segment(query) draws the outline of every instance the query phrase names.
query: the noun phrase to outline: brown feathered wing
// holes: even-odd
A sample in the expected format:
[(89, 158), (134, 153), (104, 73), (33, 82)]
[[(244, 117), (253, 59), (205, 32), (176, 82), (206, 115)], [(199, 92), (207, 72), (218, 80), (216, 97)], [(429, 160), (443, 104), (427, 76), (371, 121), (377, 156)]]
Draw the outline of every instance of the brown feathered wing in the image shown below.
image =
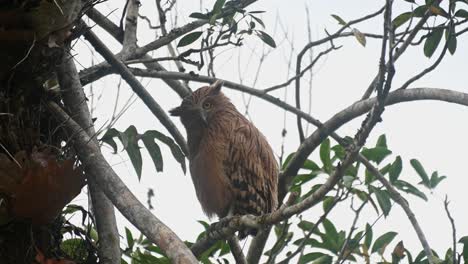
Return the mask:
[(271, 212), (277, 208), (277, 201), (278, 167), (272, 150), (265, 138), (252, 124), (239, 113), (236, 119), (232, 121), (233, 126), (229, 134), (227, 147), (228, 149), (226, 158), (223, 162), (225, 173), (231, 184), (234, 204), (232, 204), (232, 214), (237, 215), (250, 214), (259, 215)]

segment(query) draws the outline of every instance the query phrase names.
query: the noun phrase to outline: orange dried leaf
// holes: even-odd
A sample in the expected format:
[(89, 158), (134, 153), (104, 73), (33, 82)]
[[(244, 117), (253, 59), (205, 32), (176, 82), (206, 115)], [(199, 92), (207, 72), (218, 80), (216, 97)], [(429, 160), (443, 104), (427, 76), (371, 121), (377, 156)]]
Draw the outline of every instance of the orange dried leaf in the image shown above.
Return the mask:
[(74, 168), (73, 160), (66, 160), (62, 162), (58, 162), (55, 156), (44, 152), (35, 152), (31, 155), (30, 164), (27, 168), (22, 168), (22, 181), (16, 185), (12, 194), (13, 198), (12, 210), (15, 217), (31, 219), (32, 223), (38, 225), (46, 224), (52, 222), (61, 211), (65, 205), (80, 193), (81, 189), (85, 184), (85, 180), (84, 176), (79, 168)]

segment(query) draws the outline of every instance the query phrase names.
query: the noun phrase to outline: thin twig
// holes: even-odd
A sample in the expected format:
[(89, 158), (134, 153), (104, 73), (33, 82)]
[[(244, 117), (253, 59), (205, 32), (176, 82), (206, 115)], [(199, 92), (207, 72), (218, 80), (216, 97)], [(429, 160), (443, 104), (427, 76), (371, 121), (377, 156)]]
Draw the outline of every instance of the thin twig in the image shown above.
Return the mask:
[(452, 258), (453, 264), (457, 264), (458, 263), (457, 258), (457, 248), (456, 250), (457, 240), (456, 229), (455, 222), (452, 216), (448, 207), (449, 205), (448, 196), (446, 195), (444, 202), (444, 206), (447, 216), (449, 219), (451, 225), (452, 231), (452, 242), (453, 246), (452, 251)]
[(129, 85), (132, 89), (140, 98), (151, 111), (165, 127), (174, 138), (181, 148), (183, 152), (187, 155), (188, 154), (186, 143), (184, 138), (177, 128), (165, 112), (148, 92), (121, 61), (117, 59), (114, 55), (102, 42), (92, 31), (87, 31), (84, 36), (103, 57), (117, 70), (122, 77)]
[(301, 72), (297, 75), (291, 78), (284, 83), (273, 86), (270, 87), (263, 90), (266, 93), (285, 87), (292, 83), (292, 82), (297, 80), (301, 78), (307, 71), (311, 70), (321, 57), (327, 54), (333, 50), (338, 50), (342, 46), (336, 47), (332, 44), (329, 48), (319, 53), (312, 61), (308, 66), (301, 70)]
[(361, 213), (362, 210), (366, 204), (367, 204), (368, 200), (366, 200), (357, 208), (359, 209), (354, 210), (355, 215), (351, 226), (349, 230), (348, 235), (346, 239), (341, 248), (340, 253), (337, 260), (336, 259), (335, 264), (343, 263), (347, 258), (346, 253), (345, 255), (347, 248), (348, 250), (348, 245), (350, 242), (353, 234), (356, 229), (357, 222)]

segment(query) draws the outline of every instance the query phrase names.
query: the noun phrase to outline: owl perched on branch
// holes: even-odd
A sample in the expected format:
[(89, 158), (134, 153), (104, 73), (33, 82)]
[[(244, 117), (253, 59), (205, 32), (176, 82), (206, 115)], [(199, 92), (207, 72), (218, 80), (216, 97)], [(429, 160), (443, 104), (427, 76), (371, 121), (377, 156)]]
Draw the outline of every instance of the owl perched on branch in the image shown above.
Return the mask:
[[(228, 216), (248, 214), (259, 215), (274, 211), (277, 207), (277, 189), (279, 169), (272, 150), (266, 139), (257, 128), (242, 115), (221, 91), (222, 82), (218, 80), (214, 84), (200, 88), (191, 95), (184, 98), (181, 105), (171, 110), (170, 114), (174, 116), (180, 116), (182, 124), (186, 127), (189, 150), (190, 171), (197, 195), (204, 211), (209, 217), (216, 215), (221, 218)], [(239, 238), (243, 238), (249, 233), (255, 235), (254, 229), (239, 233)]]

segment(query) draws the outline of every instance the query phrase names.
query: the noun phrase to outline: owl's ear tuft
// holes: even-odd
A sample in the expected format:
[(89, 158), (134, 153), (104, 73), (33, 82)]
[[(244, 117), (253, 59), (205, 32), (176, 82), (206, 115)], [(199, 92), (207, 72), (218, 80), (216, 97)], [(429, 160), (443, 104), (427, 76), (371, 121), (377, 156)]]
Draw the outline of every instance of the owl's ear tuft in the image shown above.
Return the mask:
[(213, 94), (218, 94), (220, 91), (224, 83), (225, 82), (221, 80), (217, 80), (212, 84), (211, 85), (212, 89), (210, 93)]

